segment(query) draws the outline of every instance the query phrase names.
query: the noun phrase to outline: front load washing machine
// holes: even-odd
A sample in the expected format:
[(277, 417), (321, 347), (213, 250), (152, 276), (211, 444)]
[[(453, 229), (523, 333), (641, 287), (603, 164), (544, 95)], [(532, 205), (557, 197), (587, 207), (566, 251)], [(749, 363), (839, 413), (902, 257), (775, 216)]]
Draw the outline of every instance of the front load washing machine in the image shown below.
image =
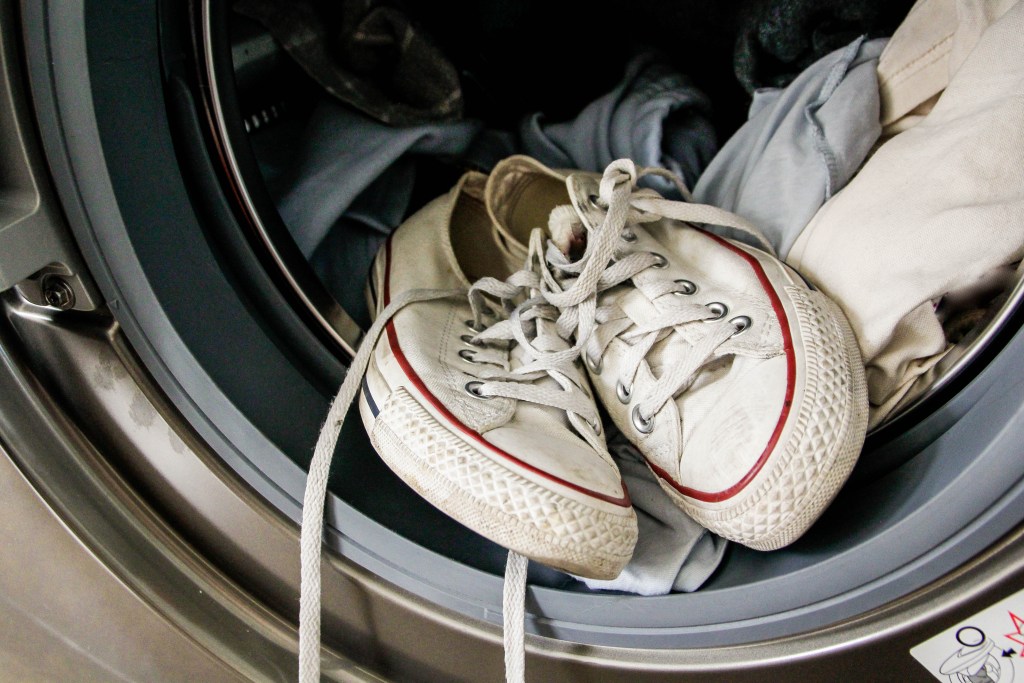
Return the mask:
[[(1, 2), (3, 79), (0, 85), (0, 301), (0, 436), (3, 534), (0, 650), (5, 680), (296, 680), (297, 670), (299, 524), (305, 475), (319, 429), (362, 330), (313, 272), (276, 214), (248, 139), (259, 125), (289, 125), (276, 106), (288, 99), (287, 66), (267, 35), (247, 28), (222, 1)], [(693, 593), (651, 597), (592, 591), (554, 571), (531, 565), (526, 611), (528, 681), (935, 680), (910, 649), (949, 630), (962, 657), (994, 638), (1011, 644), (982, 653), (996, 662), (985, 671), (1012, 677), (1024, 638), (1005, 601), (1024, 587), (1024, 333), (1019, 288), (923, 400), (870, 434), (854, 475), (821, 520), (796, 544), (768, 554), (733, 546), (709, 582)], [(503, 677), (501, 594), (504, 550), (452, 521), (413, 493), (377, 458), (357, 418), (346, 421), (329, 484), (323, 565), (323, 673), (328, 680), (485, 681)], [(686, 3), (697, 27), (718, 26), (730, 10)], [(976, 615), (989, 608), (1006, 610), (1004, 633), (984, 633)], [(261, 91), (260, 73), (279, 76)]]

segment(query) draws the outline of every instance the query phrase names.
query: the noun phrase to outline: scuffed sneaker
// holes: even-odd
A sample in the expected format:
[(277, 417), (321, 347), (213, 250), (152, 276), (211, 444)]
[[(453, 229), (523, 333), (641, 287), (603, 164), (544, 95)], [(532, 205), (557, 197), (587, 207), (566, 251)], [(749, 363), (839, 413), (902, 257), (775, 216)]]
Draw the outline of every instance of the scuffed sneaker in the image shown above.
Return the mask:
[[(757, 235), (757, 229), (738, 216), (710, 206), (667, 200), (652, 190), (636, 187), (640, 175), (665, 171), (636, 168), (628, 159), (612, 163), (601, 178), (589, 173), (558, 174), (524, 158), (520, 163), (549, 185), (551, 234), (570, 237), (546, 253), (563, 291), (546, 295), (549, 301), (572, 314), (592, 384), (613, 423), (637, 446), (664, 490), (691, 517), (719, 535), (756, 549), (769, 550), (787, 545), (803, 534), (831, 502), (856, 463), (866, 433), (867, 405), (863, 366), (851, 328), (837, 305), (771, 253), (714, 235), (699, 224), (723, 225)], [(587, 242), (581, 257), (566, 251), (582, 234)], [(553, 198), (558, 185), (569, 211)]]
[[(396, 230), (379, 253), (371, 271), (370, 298), (377, 313), (404, 292), (419, 290), (468, 290), (468, 297), (410, 302), (394, 314), (372, 352), (360, 394), (360, 412), (373, 446), (389, 467), (420, 495), (456, 520), (493, 541), (531, 559), (574, 574), (597, 578), (614, 578), (631, 558), (637, 535), (637, 521), (620, 474), (604, 443), (600, 419), (578, 352), (555, 330), (558, 311), (537, 297), (542, 280), (537, 271), (544, 260), (506, 232), (499, 233), (484, 204), (484, 176), (469, 174), (453, 191), (426, 206)], [(518, 234), (530, 234), (532, 225), (517, 226)], [(538, 229), (534, 245), (543, 243)]]

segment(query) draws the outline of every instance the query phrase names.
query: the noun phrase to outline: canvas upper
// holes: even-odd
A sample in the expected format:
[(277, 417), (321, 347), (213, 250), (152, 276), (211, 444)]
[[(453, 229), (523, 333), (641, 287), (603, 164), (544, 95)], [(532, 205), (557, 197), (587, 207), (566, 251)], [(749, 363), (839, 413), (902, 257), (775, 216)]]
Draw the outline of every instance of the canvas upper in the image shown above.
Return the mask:
[[(379, 311), (404, 293), (427, 290), (456, 292), (452, 296), (408, 303), (395, 313), (373, 351), (364, 380), (359, 409), (373, 444), (387, 464), (422, 496), (459, 521), (496, 542), (529, 557), (577, 575), (615, 577), (628, 560), (636, 540), (636, 518), (622, 479), (604, 444), (600, 418), (578, 355), (555, 330), (554, 308), (530, 300), (540, 279), (524, 263), (530, 252), (523, 243), (534, 227), (531, 216), (504, 212), (507, 223), (499, 232), (485, 202), (488, 181), (480, 174), (470, 173), (450, 192), (427, 205), (396, 230), (375, 259), (369, 288), (374, 310)], [(478, 306), (472, 306), (466, 290), (472, 292)]]
[[(562, 274), (563, 306), (576, 311), (590, 376), (599, 399), (618, 428), (636, 444), (665, 490), (687, 513), (716, 533), (754, 548), (775, 549), (796, 540), (821, 515), (851, 471), (864, 440), (867, 413), (863, 368), (849, 325), (836, 304), (812, 287), (798, 274), (768, 252), (718, 236), (698, 225), (707, 222), (752, 231), (746, 221), (713, 207), (669, 201), (636, 185), (642, 173), (626, 160), (611, 165), (604, 175), (555, 173), (539, 167), (534, 172), (553, 188), (560, 185), (567, 207), (553, 210), (551, 233), (570, 236), (548, 255)], [(585, 254), (564, 253), (580, 235), (585, 235)], [(580, 287), (589, 277), (594, 286)]]

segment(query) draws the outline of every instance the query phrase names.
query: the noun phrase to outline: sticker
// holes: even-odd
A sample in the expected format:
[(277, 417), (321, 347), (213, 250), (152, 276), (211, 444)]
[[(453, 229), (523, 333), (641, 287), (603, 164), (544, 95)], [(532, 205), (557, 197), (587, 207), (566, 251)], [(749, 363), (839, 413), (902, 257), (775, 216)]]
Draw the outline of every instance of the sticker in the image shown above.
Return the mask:
[[(956, 683), (1013, 683), (1017, 666), (1024, 667), (1020, 660), (1024, 645), (1024, 590), (1021, 590), (945, 631), (911, 649), (911, 655), (941, 681)], [(1024, 673), (1020, 682), (1024, 683)]]

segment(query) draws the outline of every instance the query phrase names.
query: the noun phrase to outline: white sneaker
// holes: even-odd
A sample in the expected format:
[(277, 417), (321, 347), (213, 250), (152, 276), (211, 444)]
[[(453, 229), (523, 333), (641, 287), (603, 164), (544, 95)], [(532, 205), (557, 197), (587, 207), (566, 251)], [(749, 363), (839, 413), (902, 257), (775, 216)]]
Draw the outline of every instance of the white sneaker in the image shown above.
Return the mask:
[(754, 234), (758, 231), (739, 217), (714, 207), (666, 200), (655, 192), (636, 187), (639, 175), (665, 172), (649, 169), (638, 173), (631, 161), (623, 160), (611, 164), (602, 177), (575, 173), (564, 180), (571, 206), (553, 211), (551, 233), (563, 236), (561, 248), (586, 235), (586, 251), (578, 259), (550, 249), (549, 259), (561, 274), (562, 294), (547, 298), (574, 315), (594, 389), (614, 423), (640, 450), (665, 491), (688, 514), (714, 532), (755, 549), (768, 550), (785, 546), (803, 534), (831, 502), (853, 467), (863, 443), (868, 415), (863, 367), (851, 328), (837, 305), (768, 252), (711, 234), (692, 223), (724, 225)]
[[(379, 314), (388, 304), (414, 290), (461, 290), (461, 297), (408, 302), (392, 316), (370, 356), (360, 396), (360, 412), (372, 443), (385, 462), (414, 490), (455, 519), (502, 546), (565, 572), (588, 577), (615, 577), (630, 559), (637, 537), (636, 517), (621, 477), (603, 442), (600, 419), (578, 352), (555, 330), (558, 310), (536, 297), (541, 284), (541, 230), (535, 233), (531, 252), (518, 241), (530, 230), (529, 215), (506, 201), (499, 207), (506, 219), (519, 221), (498, 231), (484, 203), (485, 176), (470, 173), (447, 195), (430, 203), (395, 231), (377, 257), (371, 272), (371, 309)], [(522, 270), (524, 253), (535, 267)], [(496, 314), (486, 302), (502, 307)], [(504, 193), (499, 189), (490, 192), (500, 199)]]

